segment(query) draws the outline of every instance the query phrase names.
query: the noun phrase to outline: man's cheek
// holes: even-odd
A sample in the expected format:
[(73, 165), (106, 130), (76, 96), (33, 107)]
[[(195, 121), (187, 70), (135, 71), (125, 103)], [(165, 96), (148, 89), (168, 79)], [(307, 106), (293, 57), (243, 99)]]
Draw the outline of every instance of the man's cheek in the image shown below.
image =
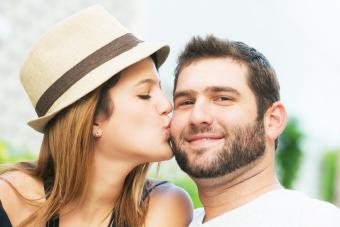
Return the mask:
[(176, 136), (177, 126), (175, 123), (176, 121), (176, 119), (172, 118), (170, 122), (170, 132), (172, 136)]

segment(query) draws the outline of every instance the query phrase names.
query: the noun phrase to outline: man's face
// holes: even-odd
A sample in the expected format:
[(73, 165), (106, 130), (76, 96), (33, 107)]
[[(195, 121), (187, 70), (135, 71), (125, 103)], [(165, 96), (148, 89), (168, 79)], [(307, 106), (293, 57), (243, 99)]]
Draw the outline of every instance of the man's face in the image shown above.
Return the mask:
[(174, 93), (174, 104), (175, 108), (171, 126), (172, 141), (174, 145), (174, 151), (176, 159), (181, 168), (190, 175), (196, 178), (211, 178), (225, 175), (247, 165), (263, 155), (265, 148), (265, 135), (262, 121), (257, 121), (257, 109), (255, 96), (247, 84), (246, 76), (247, 74), (247, 67), (243, 64), (235, 61), (229, 58), (206, 58), (195, 61), (181, 70), (177, 83), (177, 87)]

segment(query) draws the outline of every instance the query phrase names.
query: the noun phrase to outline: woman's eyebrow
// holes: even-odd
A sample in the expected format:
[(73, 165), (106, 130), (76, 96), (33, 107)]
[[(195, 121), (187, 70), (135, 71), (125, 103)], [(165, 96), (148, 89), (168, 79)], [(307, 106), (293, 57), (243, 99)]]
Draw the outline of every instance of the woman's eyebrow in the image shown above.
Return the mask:
[(149, 84), (153, 85), (154, 84), (159, 84), (160, 86), (160, 81), (158, 80), (156, 80), (148, 78), (146, 79), (144, 79), (136, 83), (135, 86), (138, 86), (142, 84)]

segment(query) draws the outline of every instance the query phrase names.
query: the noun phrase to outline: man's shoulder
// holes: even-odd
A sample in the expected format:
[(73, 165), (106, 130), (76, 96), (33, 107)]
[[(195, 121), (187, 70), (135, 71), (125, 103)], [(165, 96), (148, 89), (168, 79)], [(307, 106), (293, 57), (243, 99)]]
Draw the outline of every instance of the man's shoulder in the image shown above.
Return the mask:
[(279, 194), (281, 200), (286, 202), (289, 203), (295, 204), (295, 207), (303, 208), (309, 210), (316, 210), (314, 209), (321, 210), (328, 210), (326, 211), (332, 210), (336, 212), (340, 212), (340, 209), (336, 207), (336, 206), (328, 202), (313, 198), (302, 192), (296, 190), (292, 190), (284, 189), (281, 194)]
[[(285, 189), (272, 194), (274, 197), (272, 205), (273, 211), (280, 215), (280, 213), (285, 215), (287, 220), (292, 223), (298, 221), (300, 224), (297, 226), (327, 226), (331, 227), (340, 226), (340, 209), (334, 205), (330, 203), (316, 199), (312, 198), (306, 194), (302, 192), (294, 190), (289, 190)], [(277, 212), (275, 211), (275, 207), (278, 208)], [(277, 205), (273, 205), (276, 201)]]
[(203, 219), (205, 215), (204, 209), (202, 208), (196, 208), (194, 211), (193, 218), (191, 224), (190, 223), (189, 227), (193, 227), (200, 226), (202, 223)]
[(289, 207), (293, 210), (295, 208), (304, 212), (319, 210), (331, 211), (336, 213), (340, 212), (340, 209), (338, 208), (334, 205), (328, 202), (313, 198), (302, 192), (296, 190), (292, 190), (284, 189), (282, 190), (274, 191), (267, 196), (267, 202), (271, 201), (272, 206), (276, 206)]
[(323, 226), (336, 227), (340, 226), (340, 209), (334, 205), (330, 203), (323, 201), (307, 197), (305, 205), (302, 210), (303, 222), (306, 223), (305, 226)]
[[(232, 224), (234, 226), (260, 226), (265, 227), (269, 226), (292, 227), (317, 227), (321, 226), (336, 227), (340, 226), (340, 210), (332, 204), (312, 198), (301, 192), (293, 190), (282, 189), (266, 193), (254, 200), (242, 206), (224, 214), (212, 220), (208, 226), (219, 226), (219, 224), (228, 223)], [(205, 213), (203, 208), (199, 208), (194, 211), (194, 217), (190, 227), (195, 227), (202, 226), (202, 220), (204, 219)]]

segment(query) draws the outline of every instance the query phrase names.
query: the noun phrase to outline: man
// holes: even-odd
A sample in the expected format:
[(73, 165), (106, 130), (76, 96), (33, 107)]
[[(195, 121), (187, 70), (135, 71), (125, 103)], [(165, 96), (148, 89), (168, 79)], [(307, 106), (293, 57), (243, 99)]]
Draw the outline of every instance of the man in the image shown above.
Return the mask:
[(195, 216), (191, 226), (268, 227), (340, 227), (340, 211), (333, 205), (310, 198), (300, 192), (284, 189), (277, 180), (274, 163), (278, 137), (285, 128), (287, 115), (284, 105), (280, 102), (279, 85), (274, 70), (266, 58), (256, 50), (243, 43), (219, 39), (213, 36), (209, 36), (205, 38), (196, 37), (191, 40), (180, 55), (175, 73), (174, 94), (174, 111), (171, 128), (172, 137), (176, 159), (181, 168), (190, 175), (197, 185), (200, 198), (204, 208), (195, 210)]

